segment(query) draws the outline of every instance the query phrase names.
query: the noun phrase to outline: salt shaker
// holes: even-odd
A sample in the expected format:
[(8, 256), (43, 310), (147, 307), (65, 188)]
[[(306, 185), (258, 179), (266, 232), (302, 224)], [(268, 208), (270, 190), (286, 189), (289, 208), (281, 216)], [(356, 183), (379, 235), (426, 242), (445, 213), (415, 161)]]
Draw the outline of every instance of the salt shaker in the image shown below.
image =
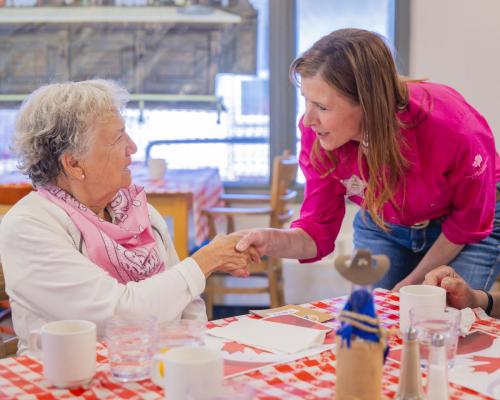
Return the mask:
[(417, 339), (417, 332), (415, 328), (411, 327), (407, 332), (404, 337), (402, 356), (402, 364), (398, 392), (396, 398), (398, 400), (424, 400), (425, 398), (424, 392), (422, 387), (420, 365), (419, 345)]
[(444, 336), (440, 333), (435, 333), (432, 338), (429, 356), (427, 379), (427, 386), (426, 393), (428, 398), (434, 400), (448, 400), (448, 386), (447, 363), (445, 340)]

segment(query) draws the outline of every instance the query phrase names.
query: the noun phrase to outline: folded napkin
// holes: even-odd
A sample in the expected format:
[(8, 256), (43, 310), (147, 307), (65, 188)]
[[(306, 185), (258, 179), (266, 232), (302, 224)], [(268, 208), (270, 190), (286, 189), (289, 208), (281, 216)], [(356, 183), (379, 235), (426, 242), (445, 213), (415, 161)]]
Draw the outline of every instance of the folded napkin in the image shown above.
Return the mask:
[(460, 333), (459, 331), (460, 336), (467, 336), (470, 332), (471, 327), (472, 325), (476, 320), (476, 316), (473, 310), (472, 309), (467, 307), (467, 308), (460, 310), (461, 315), (460, 320)]
[(206, 333), (210, 335), (239, 342), (239, 343), (261, 348), (273, 352), (295, 353), (324, 343), (326, 332), (320, 330), (249, 318), (242, 318), (223, 327), (209, 329)]

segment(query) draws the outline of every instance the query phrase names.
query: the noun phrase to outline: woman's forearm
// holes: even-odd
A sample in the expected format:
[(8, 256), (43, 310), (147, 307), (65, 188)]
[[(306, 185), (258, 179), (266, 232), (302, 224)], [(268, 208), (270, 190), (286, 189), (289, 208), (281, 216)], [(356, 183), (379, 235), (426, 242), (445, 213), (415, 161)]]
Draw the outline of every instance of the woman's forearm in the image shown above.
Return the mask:
[(413, 283), (419, 283), (424, 282), (425, 274), (435, 268), (442, 265), (448, 265), (460, 252), (463, 249), (464, 245), (454, 244), (447, 239), (443, 233), (441, 233), (438, 238), (425, 255), (417, 266), (406, 279), (407, 280)]
[(240, 239), (236, 246), (236, 250), (241, 252), (249, 250), (252, 246), (260, 257), (265, 256), (296, 259), (307, 259), (314, 258), (317, 253), (316, 243), (305, 231), (299, 228), (284, 229), (268, 228), (254, 229), (237, 232), (231, 235), (237, 235)]
[(270, 239), (267, 250), (267, 255), (275, 257), (295, 259), (307, 259), (316, 257), (317, 253), (317, 246), (313, 239), (303, 230), (299, 228), (292, 228), (290, 229), (269, 229), (270, 233)]

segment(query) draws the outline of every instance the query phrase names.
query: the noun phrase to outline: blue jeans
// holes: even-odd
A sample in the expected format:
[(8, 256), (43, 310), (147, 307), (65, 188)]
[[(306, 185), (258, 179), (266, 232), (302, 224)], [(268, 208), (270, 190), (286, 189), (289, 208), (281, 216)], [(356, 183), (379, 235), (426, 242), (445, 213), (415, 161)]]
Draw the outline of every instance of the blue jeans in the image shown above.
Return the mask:
[[(373, 286), (391, 289), (414, 269), (441, 233), (441, 223), (437, 220), (433, 220), (427, 228), (417, 229), (400, 225), (394, 225), (388, 224), (389, 231), (385, 232), (375, 224), (368, 212), (364, 212), (364, 219), (360, 210), (356, 215), (353, 223), (354, 231), (354, 249), (364, 248), (368, 249), (374, 254), (383, 254), (388, 256), (391, 262), (390, 271)], [(493, 232), (480, 242), (466, 245), (458, 255), (449, 264), (468, 282), (471, 287), (478, 289), (489, 290), (494, 282), (500, 269), (500, 202), (497, 200)]]

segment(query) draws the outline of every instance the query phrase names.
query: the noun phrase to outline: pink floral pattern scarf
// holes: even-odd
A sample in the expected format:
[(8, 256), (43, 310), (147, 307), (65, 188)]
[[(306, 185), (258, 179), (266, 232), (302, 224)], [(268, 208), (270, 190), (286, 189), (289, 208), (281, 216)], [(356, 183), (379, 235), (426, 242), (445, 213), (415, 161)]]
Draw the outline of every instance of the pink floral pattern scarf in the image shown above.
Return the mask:
[(120, 190), (109, 204), (107, 208), (115, 223), (108, 222), (99, 217), (95, 213), (59, 187), (55, 186), (48, 186), (38, 189), (38, 193), (59, 206), (65, 210), (82, 234), (89, 258), (121, 283), (124, 284), (130, 281), (139, 281), (163, 271), (165, 267), (158, 250), (149, 216), (146, 196), (143, 187), (132, 185), (128, 188)]

